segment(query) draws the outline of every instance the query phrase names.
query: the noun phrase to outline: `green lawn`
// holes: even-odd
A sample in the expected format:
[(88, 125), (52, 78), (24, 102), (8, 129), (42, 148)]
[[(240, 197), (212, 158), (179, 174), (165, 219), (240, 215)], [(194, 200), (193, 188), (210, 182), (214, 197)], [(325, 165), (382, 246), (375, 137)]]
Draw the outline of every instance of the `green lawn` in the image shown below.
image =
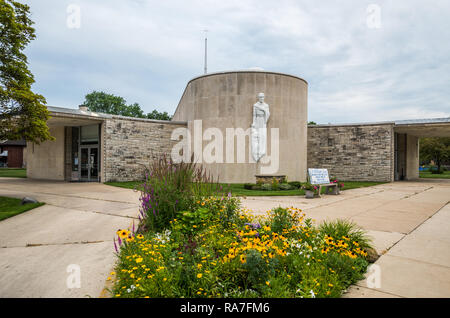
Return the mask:
[(43, 205), (45, 204), (40, 202), (38, 203), (33, 203), (22, 205), (21, 203), (21, 199), (12, 198), (6, 197), (1, 197), (0, 195), (0, 221), (16, 215), (30, 210)]
[(431, 172), (427, 171), (420, 171), (419, 174), (420, 178), (426, 178), (443, 179), (450, 179), (450, 171), (445, 171), (444, 173), (440, 174), (432, 174)]
[[(305, 195), (304, 191), (296, 189), (292, 190), (267, 191), (261, 190), (249, 190), (244, 188), (244, 184), (222, 184), (224, 189), (231, 192), (234, 196), (288, 196)], [(364, 187), (368, 187), (384, 183), (385, 182), (368, 182), (349, 181), (345, 182), (341, 182), (345, 184), (343, 190), (346, 190)], [(141, 181), (130, 181), (128, 182), (108, 182), (104, 184), (125, 188), (134, 189), (138, 189), (142, 183)]]
[(0, 177), (9, 177), (26, 178), (26, 169), (16, 168), (0, 168)]

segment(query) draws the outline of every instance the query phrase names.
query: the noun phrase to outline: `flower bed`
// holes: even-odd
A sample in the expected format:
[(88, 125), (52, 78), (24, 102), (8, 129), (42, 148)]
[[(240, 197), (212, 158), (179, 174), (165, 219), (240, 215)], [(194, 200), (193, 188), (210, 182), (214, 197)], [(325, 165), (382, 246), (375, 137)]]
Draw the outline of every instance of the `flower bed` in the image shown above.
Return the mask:
[(343, 221), (327, 223), (319, 227), (313, 226), (311, 220), (305, 219), (300, 210), (292, 208), (278, 208), (268, 212), (267, 216), (259, 218), (252, 216), (240, 208), (238, 199), (227, 196), (198, 199), (190, 211), (179, 211), (166, 229), (157, 233), (151, 230), (141, 233), (125, 230), (121, 230), (117, 233), (120, 239), (117, 243), (118, 264), (114, 276), (115, 281), (112, 293), (113, 297), (281, 297), (285, 298), (298, 297), (339, 297), (348, 286), (362, 278), (368, 265), (366, 249), (370, 247), (369, 243), (363, 232)]

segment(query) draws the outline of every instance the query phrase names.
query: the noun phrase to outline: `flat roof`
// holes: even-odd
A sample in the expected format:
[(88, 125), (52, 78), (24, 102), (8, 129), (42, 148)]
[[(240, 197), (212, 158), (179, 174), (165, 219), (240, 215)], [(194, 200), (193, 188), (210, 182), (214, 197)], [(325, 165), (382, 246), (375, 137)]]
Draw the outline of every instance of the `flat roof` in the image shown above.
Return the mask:
[(47, 109), (52, 113), (61, 114), (65, 114), (75, 116), (79, 116), (88, 117), (91, 119), (119, 119), (139, 121), (158, 123), (165, 124), (182, 124), (184, 125), (188, 122), (182, 121), (173, 121), (161, 120), (142, 118), (131, 117), (127, 116), (115, 115), (105, 113), (86, 111), (78, 109), (67, 108), (51, 106), (47, 106)]
[(397, 126), (408, 125), (413, 125), (436, 124), (450, 123), (450, 117), (446, 118), (433, 118), (423, 119), (401, 120), (386, 121), (374, 122), (365, 122), (353, 123), (331, 124), (326, 124), (308, 125), (308, 127), (331, 127), (336, 126), (334, 127), (341, 126), (362, 126), (385, 125), (389, 125), (389, 124)]

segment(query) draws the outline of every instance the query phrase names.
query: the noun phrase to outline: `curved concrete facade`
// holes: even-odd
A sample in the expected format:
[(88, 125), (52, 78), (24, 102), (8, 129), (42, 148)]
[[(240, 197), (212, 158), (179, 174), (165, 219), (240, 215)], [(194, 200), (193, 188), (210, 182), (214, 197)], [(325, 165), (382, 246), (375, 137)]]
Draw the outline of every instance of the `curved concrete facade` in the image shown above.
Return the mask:
[[(263, 174), (270, 175), (286, 175), (289, 181), (306, 181), (307, 157), (307, 95), (308, 85), (306, 81), (298, 77), (286, 74), (262, 71), (235, 71), (209, 74), (195, 78), (188, 83), (172, 120), (181, 121), (187, 121), (191, 136), (194, 137), (194, 121), (201, 120), (202, 134), (209, 128), (217, 128), (221, 131), (224, 138), (223, 145), (223, 162), (209, 163), (202, 161), (214, 175), (219, 177), (221, 182), (237, 183), (256, 182), (255, 175)], [(250, 151), (251, 144), (250, 139), (246, 136), (245, 149), (245, 163), (238, 163), (238, 154), (242, 155), (243, 150), (237, 150), (237, 138), (234, 139), (234, 148), (226, 148), (232, 138), (227, 138), (227, 128), (237, 129), (242, 128), (245, 132), (251, 126), (253, 115), (253, 106), (257, 101), (257, 94), (261, 92), (265, 94), (265, 101), (270, 107), (270, 117), (267, 124), (267, 155), (265, 159), (270, 158), (270, 164), (255, 163), (251, 158)], [(272, 128), (278, 128), (279, 139), (279, 156), (271, 158), (274, 154), (276, 146), (272, 147)], [(278, 168), (276, 172), (266, 173), (262, 172), (260, 168), (270, 166), (275, 169), (278, 158)], [(204, 140), (202, 144), (203, 150), (208, 149), (207, 145), (216, 139), (212, 138), (211, 141)]]

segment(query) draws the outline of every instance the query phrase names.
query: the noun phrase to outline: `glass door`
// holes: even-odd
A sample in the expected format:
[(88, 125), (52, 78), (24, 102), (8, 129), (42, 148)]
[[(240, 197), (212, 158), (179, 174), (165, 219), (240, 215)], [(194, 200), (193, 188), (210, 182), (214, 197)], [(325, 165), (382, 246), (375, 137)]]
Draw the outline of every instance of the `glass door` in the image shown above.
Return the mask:
[(80, 150), (81, 154), (80, 159), (80, 179), (83, 181), (98, 181), (98, 162), (99, 164), (98, 155), (98, 146), (82, 146)]

